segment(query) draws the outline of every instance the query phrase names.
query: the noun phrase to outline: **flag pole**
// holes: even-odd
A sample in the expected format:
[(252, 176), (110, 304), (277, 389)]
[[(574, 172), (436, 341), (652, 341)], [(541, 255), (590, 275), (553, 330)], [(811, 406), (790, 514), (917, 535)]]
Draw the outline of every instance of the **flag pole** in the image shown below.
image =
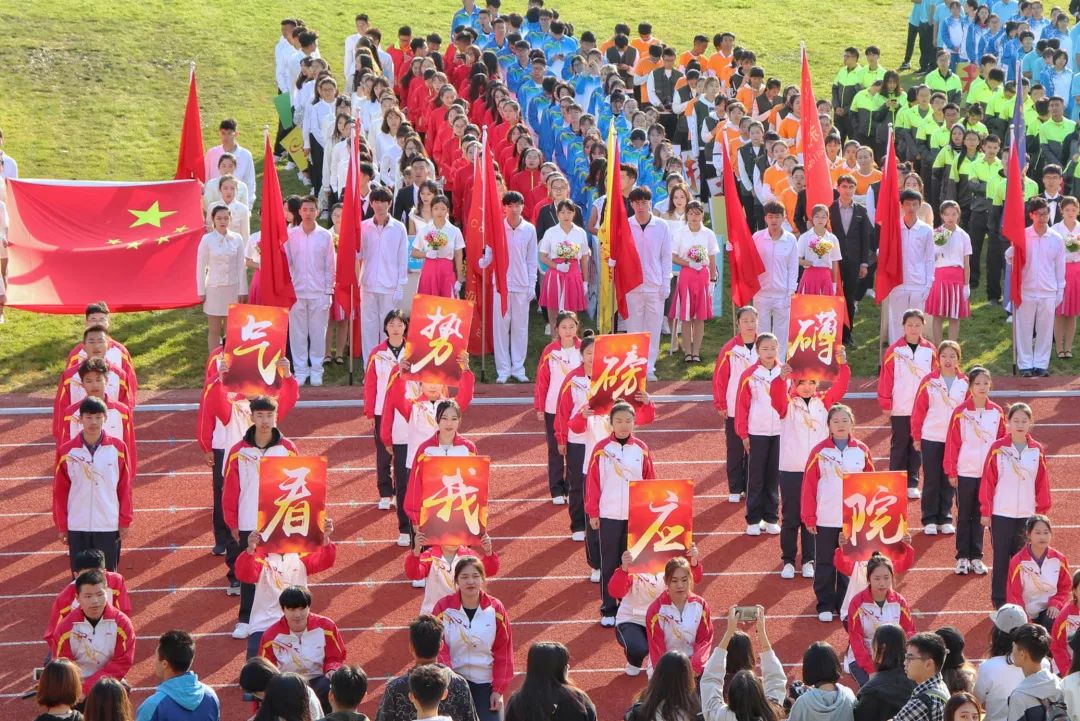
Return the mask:
[[(889, 323), (889, 305), (892, 288), (889, 295), (882, 299), (879, 305), (879, 339), (878, 344), (879, 360), (878, 371), (880, 375), (884, 360), (884, 354), (887, 347), (891, 345), (892, 340), (888, 333)], [(888, 127), (887, 149), (890, 144), (895, 142), (893, 124), (889, 122)], [(854, 318), (849, 318), (852, 334), (854, 330)], [(876, 205), (880, 209), (880, 204), (875, 200)], [(882, 271), (879, 266), (878, 272)]]

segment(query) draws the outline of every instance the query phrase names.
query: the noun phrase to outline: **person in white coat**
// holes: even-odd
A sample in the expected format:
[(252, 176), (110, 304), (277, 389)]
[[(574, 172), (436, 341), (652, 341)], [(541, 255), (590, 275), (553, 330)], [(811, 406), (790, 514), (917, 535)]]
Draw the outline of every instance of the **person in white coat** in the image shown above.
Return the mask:
[(360, 248), (361, 320), (361, 347), (365, 365), (372, 350), (380, 341), (383, 322), (389, 312), (401, 306), (405, 286), (408, 280), (408, 233), (404, 225), (388, 215), (392, 199), (390, 191), (380, 187), (370, 190), (369, 200), (375, 216), (363, 221), (361, 233), (364, 240)]
[(724, 693), (728, 645), (738, 628), (739, 616), (738, 607), (734, 606), (729, 611), (724, 635), (710, 657), (700, 681), (702, 711), (705, 721), (776, 721), (784, 716), (782, 706), (786, 693), (787, 678), (783, 666), (772, 647), (766, 632), (764, 607), (758, 605), (756, 609), (756, 623), (763, 680), (749, 670), (738, 671), (731, 679), (728, 690), (731, 704), (726, 703)]
[(310, 378), (311, 384), (316, 387), (322, 384), (327, 328), (335, 278), (335, 254), (331, 232), (317, 225), (318, 201), (314, 196), (303, 198), (300, 210), (301, 224), (291, 228), (284, 246), (296, 298), (289, 314), (289, 340), (297, 382), (302, 385)]
[[(634, 214), (628, 221), (641, 264), (643, 281), (641, 285), (626, 294), (628, 313), (626, 324), (627, 332), (650, 332), (650, 341), (647, 380), (656, 381), (655, 365), (659, 352), (664, 306), (666, 300), (671, 291), (672, 234), (666, 222), (652, 214), (652, 194), (648, 187), (639, 186), (632, 189), (628, 197)], [(609, 260), (609, 265), (613, 265), (614, 260)]]
[(770, 332), (777, 337), (780, 359), (786, 358), (788, 329), (790, 315), (791, 297), (796, 291), (798, 279), (799, 247), (795, 236), (782, 228), (786, 212), (782, 204), (774, 200), (766, 202), (763, 207), (765, 215), (766, 228), (754, 234), (753, 239), (764, 266), (764, 271), (759, 277), (760, 289), (754, 298), (754, 305), (759, 315), (759, 332)]
[(904, 314), (910, 309), (924, 310), (934, 278), (936, 250), (932, 229), (917, 216), (923, 204), (923, 195), (915, 190), (906, 189), (900, 195), (902, 216), (900, 228), (903, 266), (903, 282), (892, 290), (888, 296), (889, 332), (888, 343), (893, 343), (903, 335)]
[[(538, 269), (538, 245), (535, 226), (523, 219), (524, 197), (519, 193), (511, 191), (503, 195), (502, 202), (505, 218), (504, 226), (507, 240), (508, 263), (506, 275), (507, 301), (506, 313), (502, 309), (502, 301), (492, 272), (493, 285), (492, 304), (493, 344), (497, 377), (495, 383), (505, 383), (510, 376), (523, 383), (530, 382), (524, 366), (527, 350), (530, 301), (535, 300)], [(487, 248), (480, 267), (488, 267), (491, 261), (491, 251)]]
[(247, 300), (247, 278), (245, 266), (246, 245), (240, 235), (229, 230), (231, 215), (229, 207), (225, 205), (218, 205), (210, 212), (214, 229), (202, 237), (197, 252), (196, 275), (197, 292), (208, 320), (208, 347), (211, 352), (220, 345), (230, 304)]

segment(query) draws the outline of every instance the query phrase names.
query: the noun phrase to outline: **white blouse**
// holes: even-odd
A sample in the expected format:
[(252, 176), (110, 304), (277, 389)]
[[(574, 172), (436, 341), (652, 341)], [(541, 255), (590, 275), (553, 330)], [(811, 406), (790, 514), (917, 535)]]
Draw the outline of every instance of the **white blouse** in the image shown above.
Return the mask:
[[(231, 214), (228, 229), (233, 233), (238, 234), (246, 246), (250, 235), (250, 211), (247, 205), (238, 199), (234, 199), (231, 203), (227, 204)], [(212, 231), (213, 227), (212, 213), (214, 208), (225, 203), (221, 199), (208, 207), (206, 218), (207, 228)]]
[[(952, 232), (945, 245), (941, 246), (934, 242), (935, 268), (950, 267), (963, 267), (965, 257), (972, 255), (972, 249), (970, 237), (963, 229), (958, 226)], [(948, 231), (942, 227), (934, 230), (934, 237), (942, 230)]]
[[(831, 268), (834, 262), (840, 262), (842, 258), (838, 240), (835, 235), (828, 231), (822, 236), (818, 236), (814, 230), (810, 229), (799, 237), (798, 243), (799, 259), (809, 263), (812, 268)], [(832, 249), (820, 256), (812, 249), (810, 243), (816, 240), (823, 240), (832, 244)]]
[(673, 256), (678, 257), (686, 261), (691, 261), (690, 254), (691, 249), (696, 247), (703, 248), (705, 252), (706, 260), (700, 262), (707, 265), (708, 259), (719, 253), (719, 247), (714, 233), (704, 225), (696, 232), (691, 230), (687, 224), (675, 231), (672, 244), (672, 250)]
[(577, 245), (576, 260), (590, 255), (590, 250), (588, 238), (583, 228), (575, 224), (567, 234), (559, 224), (547, 230), (539, 243), (538, 252), (548, 257), (551, 262), (557, 265), (561, 262), (568, 262), (558, 258), (557, 249), (560, 243), (567, 242)]
[(464, 240), (460, 230), (448, 221), (439, 229), (433, 222), (417, 229), (417, 233), (413, 241), (413, 249), (427, 254), (431, 249), (428, 244), (428, 237), (433, 233), (443, 232), (447, 237), (447, 242), (436, 251), (437, 258), (452, 259), (456, 250), (464, 250), (465, 246)]
[(207, 287), (222, 287), (239, 286), (238, 295), (247, 295), (247, 276), (245, 270), (245, 258), (246, 244), (238, 234), (231, 232), (221, 235), (216, 230), (203, 235), (198, 248), (196, 274), (198, 295), (205, 295)]
[(1068, 250), (1070, 242), (1076, 243), (1080, 247), (1080, 221), (1070, 230), (1062, 220), (1050, 228), (1058, 233), (1063, 239), (1065, 244), (1065, 260), (1066, 264), (1080, 262), (1080, 249), (1073, 251)]

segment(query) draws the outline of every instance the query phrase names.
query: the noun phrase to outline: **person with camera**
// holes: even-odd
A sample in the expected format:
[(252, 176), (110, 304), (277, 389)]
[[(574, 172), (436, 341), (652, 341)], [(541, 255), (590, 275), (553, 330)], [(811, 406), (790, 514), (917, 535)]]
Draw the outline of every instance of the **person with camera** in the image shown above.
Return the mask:
[[(771, 645), (766, 630), (764, 609), (761, 605), (753, 607), (734, 606), (729, 610), (724, 634), (705, 667), (700, 683), (702, 710), (705, 721), (777, 721), (785, 716), (782, 705), (785, 694), (786, 676), (782, 665)], [(725, 700), (724, 688), (729, 644), (736, 633), (740, 622), (756, 623), (763, 680), (751, 670), (739, 670), (727, 685), (730, 704)]]

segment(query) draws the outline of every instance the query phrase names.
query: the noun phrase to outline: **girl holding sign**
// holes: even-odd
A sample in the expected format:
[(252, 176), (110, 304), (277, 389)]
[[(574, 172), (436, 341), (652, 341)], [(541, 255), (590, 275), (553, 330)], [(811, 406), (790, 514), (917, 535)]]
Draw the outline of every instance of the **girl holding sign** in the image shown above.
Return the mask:
[[(569, 490), (565, 459), (559, 448), (555, 432), (555, 421), (558, 399), (563, 382), (570, 372), (581, 365), (581, 341), (579, 337), (580, 323), (574, 311), (562, 311), (557, 315), (555, 326), (556, 339), (544, 348), (537, 366), (534, 393), (534, 406), (538, 420), (545, 423), (548, 457), (548, 481), (553, 505), (562, 505), (567, 502)], [(584, 532), (583, 513), (579, 528), (571, 528), (572, 532)]]
[[(386, 395), (389, 383), (397, 369), (399, 360), (403, 351), (409, 322), (403, 311), (394, 309), (387, 314), (383, 323), (386, 340), (372, 349), (369, 355), (364, 378), (364, 401), (365, 417), (374, 420), (374, 438), (376, 454), (377, 485), (379, 495), (378, 510), (389, 510), (395, 502), (394, 493), (395, 482), (391, 473), (392, 455), (388, 445), (383, 443), (381, 431)], [(391, 413), (386, 422), (400, 427), (391, 429), (392, 441), (406, 441), (406, 423)], [(399, 482), (404, 485), (407, 479), (402, 478)]]
[(428, 545), (424, 532), (417, 532), (414, 541), (414, 547), (405, 555), (404, 568), (406, 578), (412, 581), (425, 581), (425, 592), (419, 614), (429, 614), (440, 599), (453, 593), (453, 573), (460, 561), (465, 558), (480, 558), (483, 565), (486, 577), (496, 576), (499, 568), (499, 557), (493, 550), (490, 536), (486, 533), (481, 537), (482, 558), (468, 546), (462, 545), (455, 548), (437, 545)]
[(435, 411), (435, 420), (437, 431), (417, 447), (411, 469), (405, 501), (405, 510), (415, 530), (419, 524), (420, 509), (423, 501), (422, 486), (424, 460), (429, 457), (473, 456), (478, 455), (475, 444), (458, 433), (463, 414), (462, 408), (456, 400), (446, 399), (438, 402)]
[(1072, 585), (1066, 558), (1062, 553), (1050, 546), (1052, 531), (1050, 520), (1045, 515), (1037, 514), (1028, 518), (1025, 524), (1025, 537), (1028, 543), (1010, 560), (1006, 601), (1024, 608), (1030, 621), (1042, 625), (1049, 631), (1062, 610), (1070, 602)]
[(695, 676), (700, 677), (712, 651), (714, 631), (708, 602), (700, 595), (693, 593), (693, 572), (689, 560), (683, 557), (673, 557), (666, 563), (663, 576), (666, 590), (651, 603), (646, 614), (646, 629), (648, 641), (650, 668), (655, 667), (661, 656), (670, 651), (682, 652), (690, 658)]
[(969, 381), (960, 369), (961, 351), (959, 344), (951, 340), (940, 342), (937, 351), (940, 369), (927, 375), (920, 384), (916, 393), (911, 415), (911, 435), (913, 447), (921, 454), (923, 471), (922, 515), (923, 533), (927, 535), (950, 534), (955, 532), (952, 514), (954, 487), (947, 483), (943, 466), (946, 436), (949, 423), (956, 407), (967, 398)]
[(740, 379), (736, 396), (735, 429), (748, 456), (746, 527), (746, 535), (759, 536), (763, 530), (772, 535), (779, 535), (781, 531), (779, 524), (779, 454), (781, 425), (779, 416), (771, 402), (771, 383), (780, 376), (781, 367), (777, 337), (771, 333), (761, 333), (755, 343), (759, 360), (744, 372)]
[(1033, 514), (1046, 514), (1052, 505), (1044, 448), (1029, 435), (1034, 419), (1029, 405), (1015, 402), (1009, 409), (1006, 418), (1008, 433), (991, 444), (983, 472), (980, 492), (981, 524), (990, 528), (993, 549), (992, 600), (996, 609), (1006, 602), (1008, 570), (1011, 557), (1020, 551), (1024, 543), (1023, 531), (1027, 521)]
[[(616, 637), (625, 654), (627, 661), (625, 672), (627, 676), (637, 676), (641, 671), (650, 652), (646, 626), (646, 615), (653, 602), (661, 595), (663, 577), (658, 573), (630, 573), (629, 568), (634, 559), (630, 551), (625, 551), (622, 555), (621, 564), (612, 575), (608, 588), (610, 595), (620, 601), (616, 617)], [(700, 583), (704, 574), (696, 545), (692, 543), (687, 557), (694, 583)]]
[(444, 597), (435, 604), (431, 614), (440, 619), (445, 630), (438, 660), (451, 668), (467, 680), (473, 698), (479, 721), (498, 721), (504, 695), (514, 675), (512, 637), (509, 618), (502, 602), (485, 592), (485, 572), (483, 563), (476, 557), (468, 557), (459, 561), (454, 570), (454, 581), (458, 592)]
[(972, 368), (968, 377), (969, 397), (955, 409), (949, 422), (944, 449), (943, 466), (949, 485), (956, 489), (957, 516), (956, 521), (956, 574), (965, 575), (970, 571), (984, 576), (988, 571), (983, 562), (983, 531), (979, 518), (979, 501), (981, 477), (991, 444), (997, 439), (1005, 435), (1005, 414), (1001, 407), (988, 399), (992, 384), (990, 371), (981, 367)]
[(899, 625), (909, 637), (916, 632), (909, 604), (903, 596), (894, 590), (895, 573), (892, 560), (876, 551), (865, 565), (865, 573), (868, 586), (852, 598), (848, 606), (848, 625), (849, 647), (843, 664), (861, 688), (876, 670), (871, 643), (878, 627), (885, 624)]
[(814, 538), (802, 523), (801, 512), (801, 498), (804, 474), (811, 450), (828, 437), (828, 413), (830, 408), (841, 400), (847, 391), (851, 375), (850, 367), (846, 363), (846, 350), (841, 344), (835, 353), (839, 368), (838, 376), (826, 392), (818, 392), (818, 381), (809, 379), (789, 380), (793, 369), (786, 363), (781, 366), (780, 375), (773, 379), (770, 388), (770, 400), (781, 421), (780, 436), (779, 482), (782, 505), (782, 522), (780, 540), (783, 567), (780, 577), (791, 580), (795, 575), (795, 564), (800, 537), (802, 548), (802, 577), (814, 578)]
[(875, 471), (870, 449), (851, 435), (855, 424), (852, 410), (848, 406), (837, 404), (828, 411), (827, 422), (830, 436), (811, 450), (804, 474), (801, 503), (802, 522), (815, 538), (815, 561), (814, 584), (819, 622), (830, 623), (839, 611), (848, 585), (848, 578), (838, 574), (833, 562), (843, 527), (843, 478), (845, 474)]

